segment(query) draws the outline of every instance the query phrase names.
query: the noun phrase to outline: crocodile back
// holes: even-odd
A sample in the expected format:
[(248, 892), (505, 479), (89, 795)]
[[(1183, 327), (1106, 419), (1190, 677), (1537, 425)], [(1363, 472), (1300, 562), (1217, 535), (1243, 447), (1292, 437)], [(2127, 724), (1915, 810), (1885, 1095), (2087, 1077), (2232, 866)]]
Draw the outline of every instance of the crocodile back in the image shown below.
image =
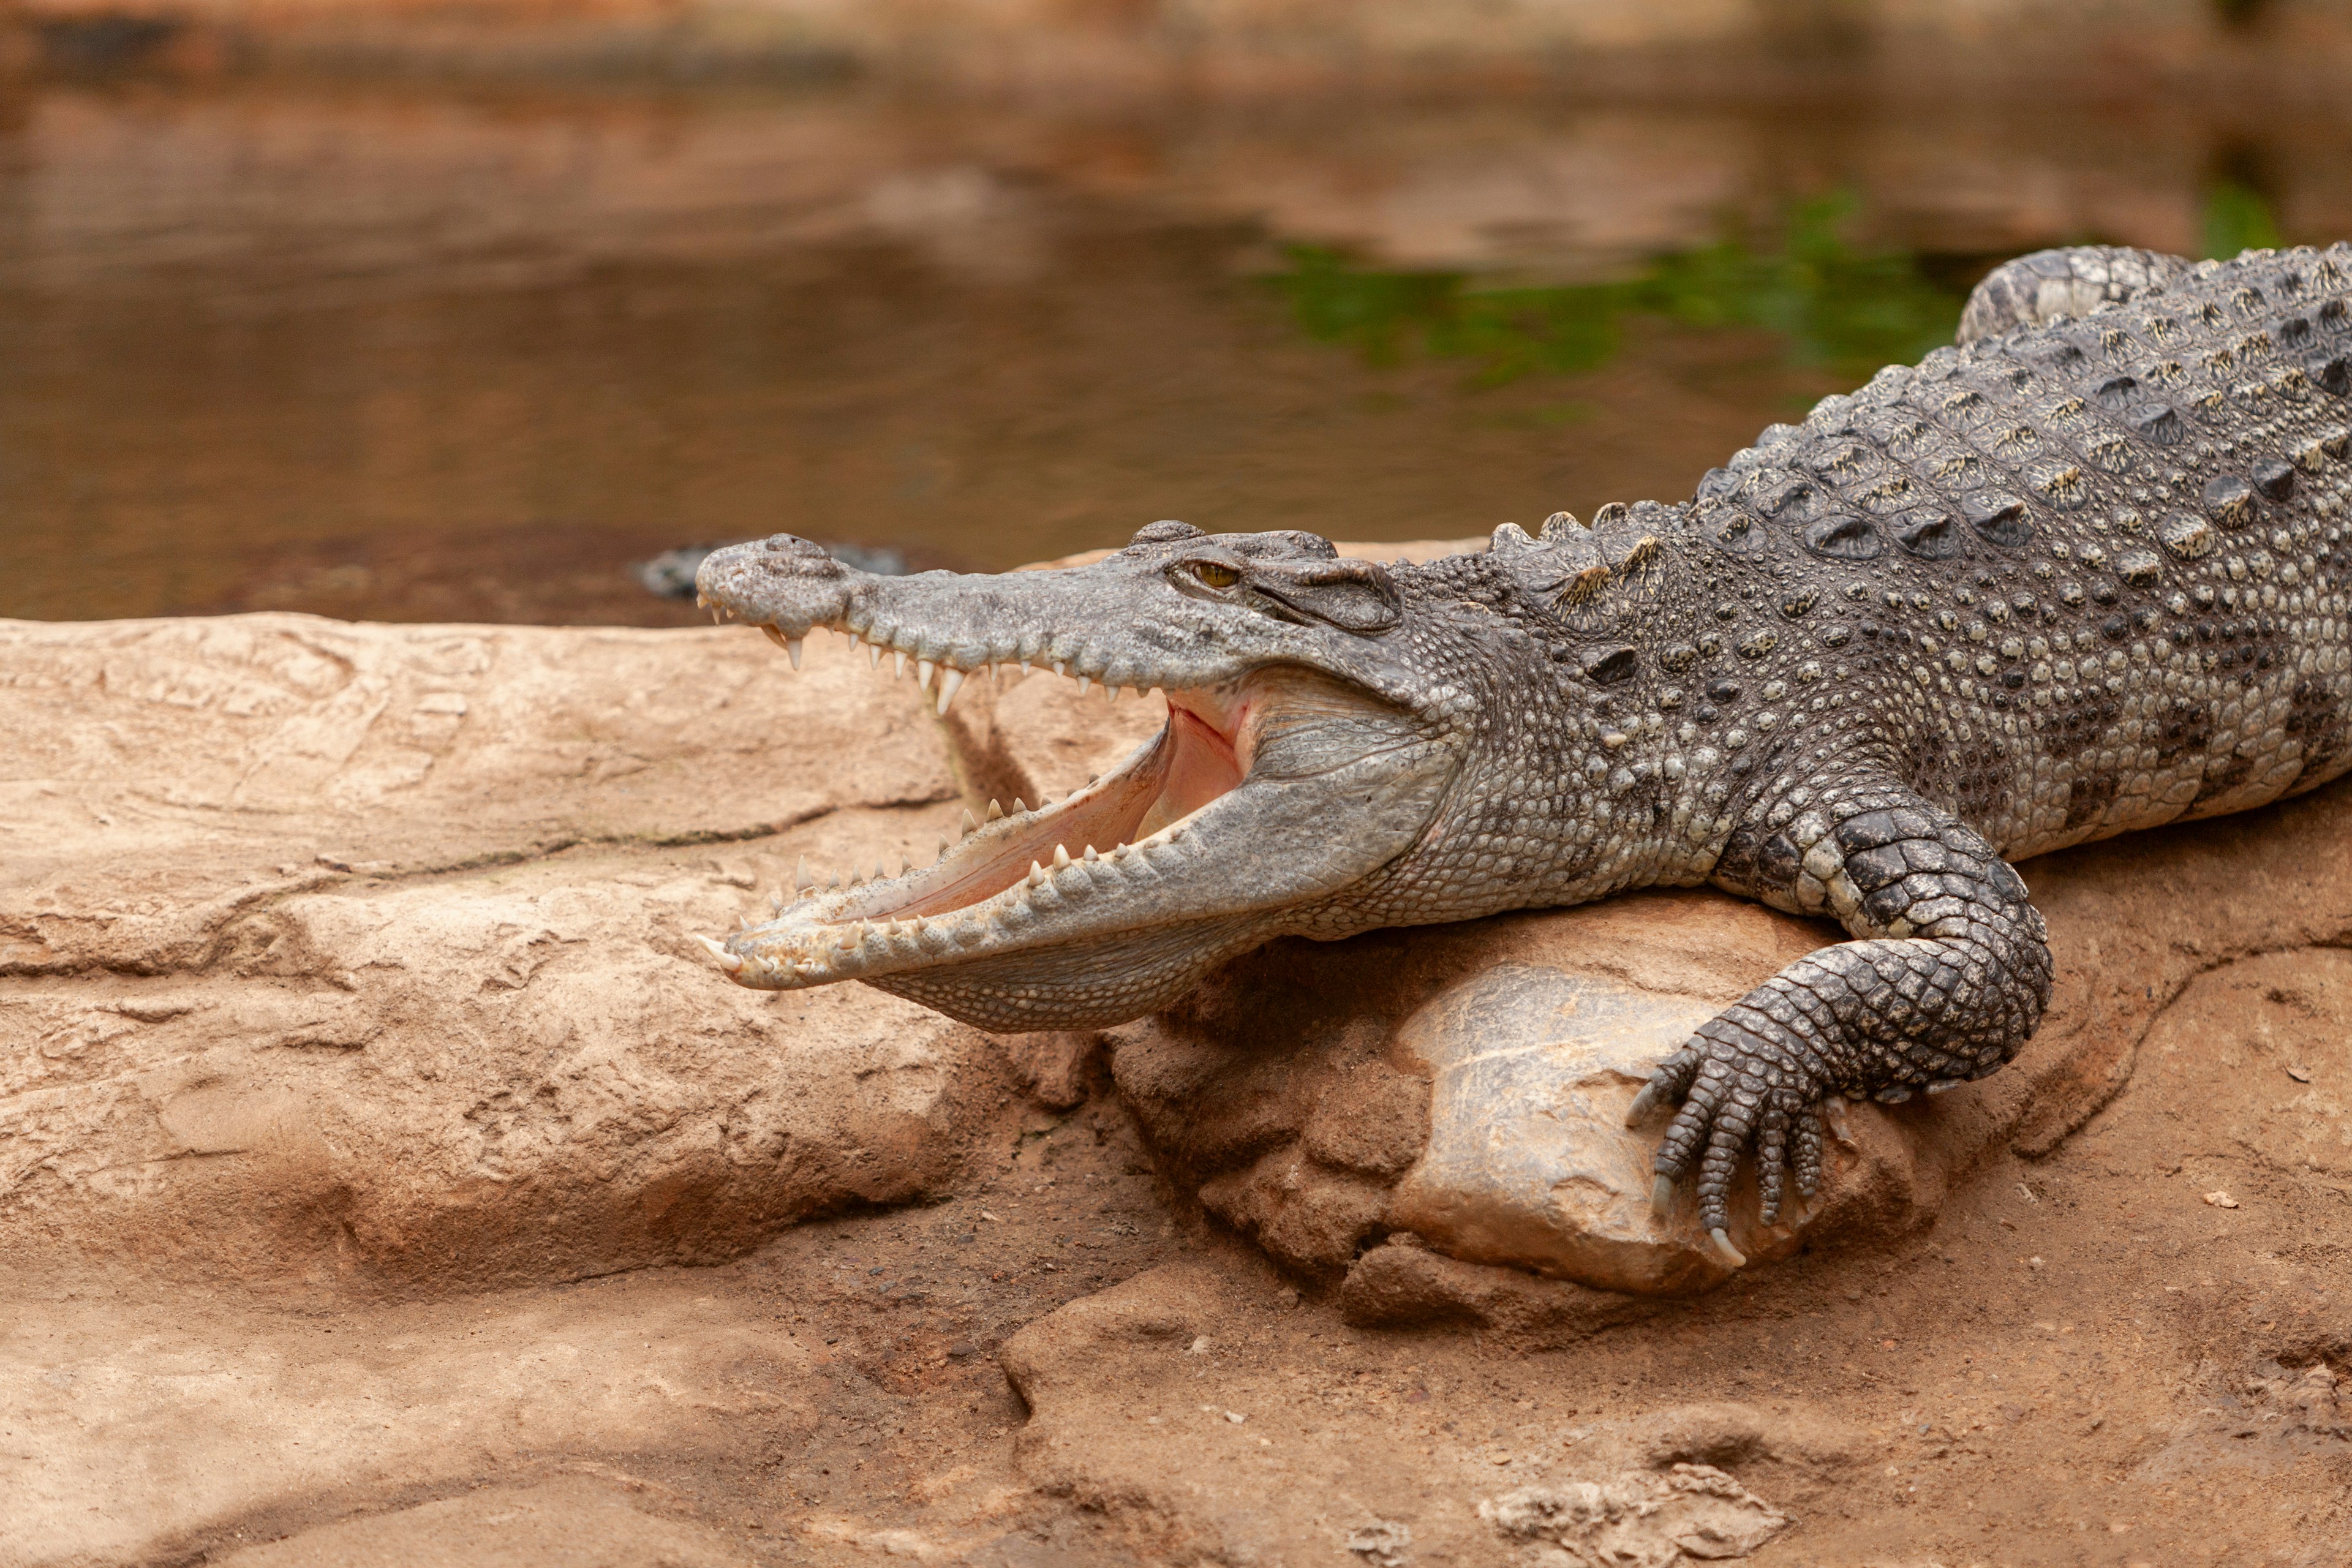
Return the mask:
[[(1986, 337), (1881, 373), (1856, 394), (1825, 399), (1800, 426), (1777, 426), (1701, 483), (1683, 519), (1717, 592), (1760, 580), (1787, 630), (1771, 664), (1834, 661), (1813, 702), (1866, 707), (1910, 783), (1969, 822), (2011, 858), (2179, 818), (2235, 811), (2323, 784), (2352, 767), (2352, 647), (2346, 614), (2352, 555), (2345, 503), (2352, 489), (2352, 247), (2203, 262), (2089, 314)], [(1725, 620), (1760, 613), (1745, 594)]]

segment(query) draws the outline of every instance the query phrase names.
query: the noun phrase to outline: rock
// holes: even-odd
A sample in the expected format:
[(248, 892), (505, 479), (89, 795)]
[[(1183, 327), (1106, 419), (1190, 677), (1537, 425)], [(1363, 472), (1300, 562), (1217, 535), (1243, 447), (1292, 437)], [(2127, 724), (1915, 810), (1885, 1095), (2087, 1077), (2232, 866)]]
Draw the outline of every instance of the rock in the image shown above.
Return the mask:
[(286, 1539), (214, 1558), (219, 1568), (408, 1568), (426, 1563), (440, 1568), (750, 1568), (752, 1554), (707, 1527), (659, 1518), (633, 1507), (629, 1490), (608, 1482), (567, 1475), (531, 1486), (490, 1488), (388, 1513), (314, 1528)]
[(209, 961), (222, 925), (252, 906), (356, 874), (419, 876), (536, 858), (574, 845), (674, 846), (755, 842), (839, 813), (945, 805), (955, 787), (934, 726), (912, 691), (854, 663), (841, 639), (814, 639), (798, 676), (749, 627), (703, 631), (356, 625), (300, 615), (263, 614), (193, 619), (65, 624), (0, 622), (0, 975), (180, 972)]
[(1529, 1555), (1529, 1562), (1606, 1568), (1672, 1568), (1687, 1562), (1747, 1557), (1792, 1522), (1722, 1471), (1702, 1465), (1677, 1464), (1664, 1476), (1629, 1471), (1600, 1481), (1568, 1481), (1520, 1489), (1481, 1506), (1481, 1512), (1507, 1540), (1556, 1550)]
[[(400, 1503), (556, 1453), (583, 1467), (658, 1451), (686, 1462), (728, 1451), (742, 1424), (758, 1423), (781, 1437), (812, 1431), (819, 1415), (812, 1352), (775, 1325), (677, 1279), (642, 1276), (592, 1283), (565, 1292), (309, 1314), (266, 1311), (247, 1289), (182, 1289), (150, 1302), (88, 1289), (42, 1299), (13, 1296), (0, 1321), (0, 1424), (12, 1436), (0, 1458), (0, 1565), (47, 1568), (197, 1558), (226, 1544), (232, 1528), (247, 1536), (277, 1534), (273, 1521), (315, 1516), (321, 1499)], [(734, 1563), (706, 1532), (636, 1516), (613, 1490), (568, 1480), (510, 1500), (521, 1518), (495, 1519), (481, 1496), (331, 1527), (249, 1554), (256, 1564), (395, 1560), (404, 1542), (419, 1548), (407, 1562)], [(586, 1555), (588, 1525), (610, 1528), (615, 1546), (668, 1542), (685, 1555)], [(484, 1555), (449, 1557), (422, 1547), (470, 1529)], [(504, 1557), (486, 1550), (500, 1535), (511, 1545)]]
[[(1571, 911), (1370, 934), (1342, 943), (1283, 942), (1237, 962), (1179, 1011), (1112, 1032), (1114, 1075), (1158, 1145), (1207, 1207), (1254, 1236), (1287, 1267), (1330, 1276), (1381, 1233), (1400, 1229), (1459, 1259), (1514, 1265), (1610, 1290), (1662, 1293), (1704, 1287), (1727, 1273), (1701, 1235), (1689, 1199), (1663, 1225), (1649, 1211), (1654, 1129), (1624, 1130), (1623, 1116), (1653, 1062), (1677, 1047), (1697, 1023), (1822, 940), (1812, 925), (1755, 906), (1695, 894), (1640, 894)], [(1757, 1229), (1752, 1186), (1737, 1195), (1738, 1240), (1757, 1258), (1779, 1257), (1795, 1247), (1796, 1226)], [(1860, 1172), (1882, 1110), (1874, 1105), (1852, 1113), (1841, 1173)]]
[(444, 1291), (728, 1256), (803, 1216), (940, 1191), (1012, 1082), (996, 1043), (916, 1005), (860, 987), (769, 995), (725, 984), (693, 940), (758, 909), (800, 859), (866, 866), (924, 843), (953, 795), (937, 731), (908, 693), (814, 643), (797, 681), (758, 634), (348, 626), (297, 616), (0, 628), (0, 752), (10, 760), (0, 917), (0, 1247), (24, 1273), (103, 1257), (199, 1278), (337, 1279), (365, 1288)]
[(1407, 1328), (1436, 1323), (1465, 1323), (1530, 1349), (1559, 1349), (1610, 1328), (1654, 1317), (1665, 1305), (1658, 1300), (1538, 1277), (1518, 1268), (1470, 1263), (1430, 1250), (1417, 1236), (1400, 1232), (1362, 1254), (1345, 1272), (1338, 1300), (1343, 1321), (1357, 1328)]

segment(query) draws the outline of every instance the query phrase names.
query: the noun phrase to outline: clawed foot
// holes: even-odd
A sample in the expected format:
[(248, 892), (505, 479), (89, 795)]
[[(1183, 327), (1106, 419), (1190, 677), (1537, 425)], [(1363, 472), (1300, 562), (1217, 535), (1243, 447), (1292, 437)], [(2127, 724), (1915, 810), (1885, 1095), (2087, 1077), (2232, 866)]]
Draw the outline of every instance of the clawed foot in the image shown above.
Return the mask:
[(1676, 1184), (1696, 1173), (1702, 1225), (1722, 1260), (1736, 1268), (1747, 1262), (1728, 1237), (1727, 1197), (1741, 1158), (1752, 1149), (1758, 1172), (1762, 1225), (1777, 1221), (1787, 1180), (1793, 1170), (1799, 1193), (1809, 1199), (1818, 1192), (1822, 1166), (1822, 1089), (1809, 1072), (1785, 1058), (1791, 1053), (1750, 1033), (1726, 1016), (1704, 1026), (1691, 1041), (1660, 1065), (1628, 1110), (1627, 1126), (1637, 1125), (1656, 1108), (1680, 1106), (1662, 1141), (1655, 1164), (1653, 1209), (1663, 1219), (1673, 1205)]

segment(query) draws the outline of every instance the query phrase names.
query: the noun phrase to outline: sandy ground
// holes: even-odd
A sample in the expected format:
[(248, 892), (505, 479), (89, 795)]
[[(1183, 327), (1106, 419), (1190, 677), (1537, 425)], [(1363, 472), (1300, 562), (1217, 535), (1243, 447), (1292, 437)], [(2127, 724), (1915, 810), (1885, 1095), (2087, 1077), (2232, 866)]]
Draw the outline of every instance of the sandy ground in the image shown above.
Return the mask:
[[(1478, 1518), (1479, 1501), (1559, 1475), (1629, 1432), (1670, 1429), (1691, 1458), (1720, 1465), (1795, 1521), (1757, 1563), (2342, 1563), (2352, 1531), (2352, 1386), (2339, 1405), (2328, 1384), (2352, 1373), (2352, 1211), (2343, 1107), (2352, 1091), (2352, 953), (2239, 963), (2196, 982), (2151, 1032), (2129, 1089), (2050, 1159), (1990, 1164), (1928, 1232), (1890, 1251), (1812, 1252), (1644, 1321), (1570, 1343), (1460, 1325), (1359, 1331), (1166, 1190), (1107, 1083), (1067, 1113), (1034, 1107), (964, 1194), (931, 1206), (804, 1225), (742, 1260), (434, 1303), (358, 1305), (328, 1298), (79, 1291), (11, 1304), (8, 1349), (50, 1344), (54, 1365), (164, 1326), (224, 1363), (292, 1364), (396, 1342), (404, 1375), (478, 1379), (468, 1343), (520, 1322), (519, 1346), (602, 1313), (647, 1350), (715, 1314), (782, 1367), (787, 1394), (731, 1405), (689, 1440), (565, 1396), (521, 1394), (517, 1444), (477, 1436), (348, 1488), (273, 1498), (235, 1523), (137, 1553), (149, 1561), (260, 1563), (461, 1562), (1090, 1563), (1132, 1562), (1511, 1563), (1525, 1552)], [(352, 1424), (333, 1422), (314, 1441), (352, 1443)], [(434, 1521), (477, 1496), (500, 1506)]]

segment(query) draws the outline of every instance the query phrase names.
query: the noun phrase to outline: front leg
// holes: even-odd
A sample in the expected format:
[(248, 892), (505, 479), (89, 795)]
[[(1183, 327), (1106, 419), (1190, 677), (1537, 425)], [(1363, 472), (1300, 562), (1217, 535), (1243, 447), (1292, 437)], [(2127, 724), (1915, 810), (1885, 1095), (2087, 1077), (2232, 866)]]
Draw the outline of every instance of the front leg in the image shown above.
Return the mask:
[(2012, 1058), (2032, 1035), (2048, 1001), (2052, 972), (2045, 926), (2017, 874), (1974, 830), (1906, 790), (1895, 786), (1830, 791), (1776, 828), (1738, 836), (1719, 881), (1794, 911), (1835, 913), (1856, 940), (1820, 950), (1793, 963), (1712, 1020), (1658, 1068), (1628, 1113), (1629, 1126), (1660, 1104), (1680, 1104), (1654, 1161), (1662, 1214), (1677, 1182), (1696, 1172), (1702, 1223), (1728, 1262), (1745, 1262), (1727, 1239), (1727, 1198), (1742, 1154), (1754, 1149), (1765, 1224), (1775, 1220), (1790, 1170), (1805, 1196), (1818, 1192), (1823, 1154), (1820, 1104), (1832, 1091), (1893, 1102), (1988, 1075)]

